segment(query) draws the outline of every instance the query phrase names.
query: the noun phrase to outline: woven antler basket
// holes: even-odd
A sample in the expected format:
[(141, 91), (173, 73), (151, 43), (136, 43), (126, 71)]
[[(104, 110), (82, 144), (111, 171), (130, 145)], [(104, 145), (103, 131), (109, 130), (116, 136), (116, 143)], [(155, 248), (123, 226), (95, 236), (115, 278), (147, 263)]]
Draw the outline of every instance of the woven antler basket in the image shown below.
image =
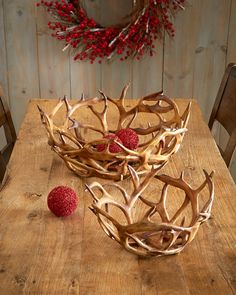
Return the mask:
[[(154, 169), (147, 174), (142, 182), (133, 168), (129, 167), (133, 185), (133, 189), (130, 194), (125, 190), (123, 181), (122, 186), (115, 183), (110, 183), (106, 185), (94, 182), (86, 186), (92, 196), (94, 201), (90, 208), (97, 217), (98, 221), (102, 228), (108, 236), (122, 245), (127, 250), (140, 256), (158, 256), (176, 254), (183, 250), (185, 246), (193, 240), (201, 224), (206, 221), (210, 217), (212, 205), (214, 197), (214, 186), (212, 181), (213, 171), (210, 175), (204, 170), (205, 180), (198, 188), (194, 189), (185, 181), (182, 173), (180, 178), (175, 178), (165, 175), (159, 175), (155, 176), (156, 179), (154, 192), (153, 197), (150, 201), (150, 193), (143, 197), (142, 195), (158, 170)], [(178, 197), (182, 194), (181, 202), (177, 202)], [(158, 186), (156, 182), (159, 182), (159, 191)]]
[[(164, 95), (160, 92), (149, 95), (142, 98), (132, 108), (127, 108), (125, 104), (125, 97), (129, 84), (123, 90), (119, 99), (111, 99), (101, 92), (102, 97), (89, 99), (85, 100), (83, 96), (80, 100), (72, 105), (65, 97), (59, 101), (50, 114), (47, 114), (39, 107), (42, 122), (47, 130), (48, 136), (48, 143), (52, 148), (65, 162), (68, 167), (78, 175), (82, 177), (88, 177), (93, 176), (116, 180), (120, 180), (128, 176), (128, 165), (132, 166), (139, 175), (147, 173), (154, 164), (155, 169), (160, 169), (168, 160), (171, 155), (178, 151), (184, 135), (189, 116), (190, 108), (190, 103), (182, 115), (179, 114), (178, 108), (174, 101)], [(131, 128), (138, 134), (140, 143), (136, 150), (131, 150), (115, 140), (113, 140), (122, 150), (117, 153), (112, 153), (109, 149), (112, 140), (104, 138), (107, 134), (113, 133), (124, 128)], [(81, 118), (86, 112), (82, 112), (85, 108), (90, 109), (93, 119), (90, 118), (91, 124), (87, 122), (81, 122)], [(150, 115), (151, 122), (146, 122), (146, 127), (142, 127), (143, 123), (139, 116), (141, 114)], [(56, 123), (55, 117), (59, 114), (64, 107), (64, 117), (63, 122)], [(116, 109), (116, 116), (108, 119), (109, 109)], [(108, 147), (102, 151), (98, 151), (96, 147), (100, 144), (104, 144)], [(109, 126), (111, 121), (115, 122), (114, 127)]]

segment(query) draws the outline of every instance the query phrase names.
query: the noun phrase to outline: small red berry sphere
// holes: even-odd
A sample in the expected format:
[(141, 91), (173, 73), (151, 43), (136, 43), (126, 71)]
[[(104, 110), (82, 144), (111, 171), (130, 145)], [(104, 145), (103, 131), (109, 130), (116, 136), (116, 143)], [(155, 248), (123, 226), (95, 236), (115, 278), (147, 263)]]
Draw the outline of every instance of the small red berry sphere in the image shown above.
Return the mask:
[(126, 147), (131, 150), (135, 150), (138, 146), (139, 142), (139, 138), (137, 134), (134, 130), (130, 128), (125, 128), (127, 129), (122, 129), (117, 132), (116, 134), (122, 142), (122, 144)]
[(76, 209), (78, 204), (78, 199), (76, 194), (74, 190), (69, 187), (65, 186), (60, 186), (56, 187), (49, 193), (47, 201), (48, 207), (56, 216), (61, 217), (68, 216), (72, 214)]
[[(109, 145), (109, 151), (112, 153), (118, 153), (122, 151), (122, 148), (114, 142), (111, 142)], [(122, 143), (120, 139), (114, 134), (110, 133), (112, 134), (109, 134), (105, 136), (104, 137), (104, 138), (109, 139), (113, 139), (120, 143)], [(107, 146), (107, 144), (99, 144), (97, 145), (96, 146), (96, 150), (100, 152), (105, 150)]]

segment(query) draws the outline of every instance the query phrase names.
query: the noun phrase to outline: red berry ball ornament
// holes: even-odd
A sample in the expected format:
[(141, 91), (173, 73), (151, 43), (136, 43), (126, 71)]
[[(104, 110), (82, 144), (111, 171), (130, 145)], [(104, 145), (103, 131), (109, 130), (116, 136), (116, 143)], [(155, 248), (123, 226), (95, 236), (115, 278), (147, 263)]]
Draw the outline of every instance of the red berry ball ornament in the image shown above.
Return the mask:
[[(122, 151), (122, 148), (114, 142), (111, 142), (109, 145), (109, 151), (112, 153), (118, 153)], [(114, 134), (110, 133), (112, 134), (109, 134), (105, 136), (104, 137), (104, 138), (109, 139), (113, 139), (120, 143), (122, 143), (120, 139)], [(100, 152), (105, 150), (107, 146), (107, 144), (98, 144), (96, 147), (97, 151), (99, 151)]]
[(78, 204), (78, 199), (76, 194), (74, 190), (69, 187), (65, 186), (60, 186), (56, 187), (49, 193), (47, 201), (48, 207), (56, 216), (61, 217), (68, 216), (72, 214), (76, 209)]
[(122, 144), (126, 147), (131, 150), (135, 150), (138, 146), (139, 142), (139, 139), (137, 134), (133, 129), (127, 128), (126, 129), (122, 129), (117, 132), (116, 134), (122, 142)]

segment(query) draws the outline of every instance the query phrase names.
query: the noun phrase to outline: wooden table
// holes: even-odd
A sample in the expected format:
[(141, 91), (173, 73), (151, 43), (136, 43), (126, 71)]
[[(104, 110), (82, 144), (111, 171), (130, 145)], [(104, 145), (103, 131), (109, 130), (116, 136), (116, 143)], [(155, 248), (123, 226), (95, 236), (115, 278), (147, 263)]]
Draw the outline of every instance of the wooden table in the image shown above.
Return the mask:
[[(49, 294), (112, 295), (131, 294), (135, 295), (192, 294), (222, 295), (236, 294), (236, 262), (235, 258), (236, 194), (235, 185), (220, 155), (207, 126), (204, 122), (197, 103), (193, 101), (191, 116), (187, 133), (180, 151), (173, 157), (163, 171), (172, 176), (177, 177), (183, 169), (187, 178), (194, 184), (199, 184), (203, 179), (202, 168), (208, 171), (215, 170), (215, 200), (213, 206), (213, 217), (201, 227), (194, 241), (185, 248), (179, 255), (147, 259), (140, 258), (122, 249), (120, 245), (109, 239), (100, 228), (95, 217), (88, 208), (91, 202), (90, 196), (84, 192), (84, 181), (77, 177), (66, 168), (62, 160), (49, 149), (45, 130), (41, 125), (36, 103), (40, 104), (44, 110), (48, 111), (56, 104), (56, 100), (33, 100), (29, 104), (9, 165), (9, 169), (0, 193), (0, 295), (20, 294), (43, 295)], [(79, 206), (75, 214), (66, 218), (57, 218), (48, 211), (46, 199), (48, 192), (57, 185), (68, 185), (77, 190), (80, 200)], [(185, 108), (189, 100), (181, 99), (177, 101), (181, 111)]]

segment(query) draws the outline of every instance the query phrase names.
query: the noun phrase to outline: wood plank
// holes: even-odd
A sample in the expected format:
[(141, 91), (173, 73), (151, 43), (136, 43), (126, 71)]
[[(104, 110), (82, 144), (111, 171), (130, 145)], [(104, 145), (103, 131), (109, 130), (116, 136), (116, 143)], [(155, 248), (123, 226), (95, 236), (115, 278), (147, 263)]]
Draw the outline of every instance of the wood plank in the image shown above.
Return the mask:
[[(115, 55), (113, 60), (109, 62), (104, 61), (102, 64), (101, 81), (101, 87), (104, 92), (109, 96), (115, 98), (119, 97), (124, 86), (131, 82), (131, 86), (127, 93), (127, 97), (133, 98), (132, 89), (133, 78), (132, 75), (132, 60), (124, 61), (121, 62), (119, 55)], [(101, 3), (101, 15), (100, 17), (102, 22), (109, 25), (120, 18), (122, 23), (122, 16), (126, 16), (132, 9), (133, 1), (121, 1), (113, 0), (108, 2), (103, 0)], [(113, 21), (113, 14), (115, 19)], [(107, 13), (108, 10), (111, 13)]]
[(127, 16), (131, 13), (132, 13), (133, 7), (133, 0), (112, 0), (106, 1), (108, 0), (83, 0), (83, 5), (86, 11), (88, 16), (92, 18), (99, 24), (104, 27), (122, 25), (122, 26), (128, 22), (128, 21), (132, 18)]
[(163, 75), (162, 71), (163, 55), (163, 46), (164, 46), (163, 42), (159, 41), (160, 42), (156, 42), (156, 47), (154, 57), (150, 57), (147, 53), (140, 61), (134, 60), (132, 67), (132, 86), (133, 90), (132, 92), (134, 98), (138, 98), (144, 96), (148, 94), (162, 90), (163, 85), (162, 84)]
[(236, 39), (235, 35), (236, 19), (235, 14), (236, 16), (236, 2), (233, 0), (232, 0), (231, 7), (230, 17), (229, 24), (228, 44), (227, 55), (227, 64), (233, 62), (235, 63), (236, 61)]
[[(8, 88), (8, 84), (7, 77), (8, 77), (7, 72), (7, 62), (6, 49), (5, 32), (4, 17), (3, 4), (3, 0), (1, 0), (0, 3), (0, 45), (1, 43), (0, 50), (0, 62), (1, 66), (0, 75), (0, 88), (2, 85), (2, 87), (5, 91), (5, 98), (8, 104), (9, 104)], [(3, 127), (0, 127), (0, 151), (6, 144), (6, 139)]]
[(0, 45), (1, 43), (0, 50), (0, 63), (1, 67), (0, 74), (0, 86), (1, 84), (4, 91), (5, 97), (6, 100), (9, 105), (8, 85), (8, 81), (7, 76), (8, 78), (7, 67), (7, 58), (6, 47), (5, 32), (4, 17), (3, 4), (3, 0), (1, 0), (0, 3)]
[[(94, 64), (90, 64), (90, 61), (73, 61), (73, 56), (71, 56), (70, 61), (70, 68), (71, 90), (71, 98), (79, 98), (83, 92), (86, 98), (98, 96), (98, 90), (101, 89), (101, 65), (96, 62)], [(87, 0), (83, 0), (82, 3), (85, 10), (90, 17), (90, 13), (92, 13), (91, 17), (99, 18), (101, 10), (100, 2), (99, 0), (93, 1)]]
[(38, 74), (37, 51), (36, 26), (35, 19), (35, 6), (34, 1), (30, 1), (25, 0), (21, 1), (11, 0), (13, 1), (3, 1), (3, 5), (5, 22), (5, 29), (8, 73), (9, 93), (10, 103), (13, 120), (17, 130), (18, 130), (26, 109), (27, 103), (30, 97), (39, 97), (39, 79)]
[(98, 96), (99, 95), (98, 90), (101, 89), (101, 65), (97, 63), (92, 64), (91, 65), (89, 61), (82, 61), (84, 62), (77, 61), (73, 61), (72, 57), (69, 63), (71, 63), (70, 67), (71, 71), (71, 97), (74, 98), (80, 98), (82, 93), (84, 93), (85, 97), (85, 98), (89, 98)]
[[(31, 123), (32, 118), (28, 117), (24, 122), (9, 165), (5, 185), (0, 198), (1, 208), (6, 207), (11, 208), (8, 212), (0, 211), (1, 218), (6, 218), (10, 220), (17, 214), (20, 219), (16, 223), (12, 224), (12, 237), (5, 227), (1, 228), (1, 253), (0, 264), (1, 274), (6, 274), (6, 278), (0, 277), (0, 294), (51, 294), (60, 290), (60, 294), (73, 294), (78, 288), (78, 279), (80, 255), (80, 246), (82, 234), (82, 228), (80, 220), (83, 218), (83, 196), (78, 189), (82, 187), (78, 178), (71, 177), (72, 173), (67, 170), (64, 165), (50, 150), (48, 146), (44, 128), (39, 125), (39, 114), (35, 104), (31, 102), (27, 111), (33, 115), (34, 119)], [(80, 207), (76, 215), (68, 218), (66, 226), (63, 219), (58, 219), (51, 215), (45, 206), (48, 192), (57, 185), (68, 185), (76, 190), (80, 196)], [(19, 230), (17, 224), (22, 228), (27, 228), (31, 234), (23, 240), (22, 237), (23, 232)], [(28, 260), (29, 256), (32, 263), (31, 267), (23, 262)], [(29, 164), (28, 169), (21, 169), (27, 161)], [(13, 184), (10, 190), (5, 191), (9, 184)], [(56, 256), (60, 256), (60, 266), (57, 262)], [(45, 249), (49, 247), (50, 255), (46, 254)], [(38, 151), (34, 154), (34, 150), (36, 146), (40, 147)], [(57, 281), (58, 286), (54, 289), (53, 285)], [(27, 146), (23, 146), (27, 137)], [(36, 271), (43, 267), (44, 271)], [(33, 181), (32, 175), (37, 175)], [(17, 190), (17, 183), (21, 183)], [(38, 100), (38, 105), (42, 102)], [(56, 267), (57, 271), (52, 270)], [(4, 196), (8, 196), (5, 200)], [(18, 192), (13, 194), (13, 191)], [(80, 223), (80, 226), (75, 225)], [(56, 235), (54, 231), (56, 228)], [(30, 244), (33, 248), (29, 247)]]
[(124, 86), (131, 82), (131, 87), (129, 87), (126, 97), (132, 98), (133, 97), (132, 90), (132, 62), (131, 60), (122, 62), (117, 59), (116, 59), (110, 63), (104, 62), (102, 65), (102, 70), (101, 74), (102, 80), (102, 84), (101, 88), (104, 93), (113, 98), (117, 98), (121, 96), (121, 92)]
[(174, 38), (170, 38), (166, 33), (165, 38), (164, 67), (164, 91), (168, 96), (173, 97), (193, 97), (193, 84), (194, 60), (195, 56), (194, 55), (196, 40), (198, 32), (199, 21), (198, 17), (197, 6), (199, 1), (194, 1), (190, 0), (185, 11), (180, 11), (177, 15), (174, 21), (174, 26), (176, 30), (176, 34)]
[(195, 50), (194, 65), (194, 72), (193, 95), (198, 101), (203, 112), (204, 116), (207, 121), (211, 112), (216, 96), (225, 68), (227, 45), (228, 29), (230, 13), (230, 8), (231, 0), (222, 1), (218, 0), (203, 1), (195, 1), (196, 9), (196, 14), (198, 17), (197, 23), (198, 27), (198, 36)]
[[(233, 62), (236, 63), (236, 36), (235, 32), (236, 24), (236, 1), (234, 1), (232, 0), (231, 7), (231, 11), (229, 25), (228, 45), (227, 56), (227, 60), (226, 64)], [(230, 171), (236, 183), (236, 154), (235, 152), (230, 166)], [(225, 136), (224, 138), (221, 132), (220, 139), (221, 137), (221, 141), (224, 140)]]
[(50, 98), (62, 97), (66, 95), (71, 98), (70, 79), (71, 79), (70, 72), (69, 53), (62, 51), (64, 45), (63, 41), (59, 41), (51, 37), (52, 31), (48, 29), (47, 23), (50, 19), (49, 15), (46, 12), (43, 7), (41, 7), (36, 9), (37, 21), (37, 29), (38, 51), (39, 77), (40, 96)]
[[(53, 153), (47, 144), (46, 133), (41, 124), (35, 104), (39, 104), (48, 113), (56, 103), (55, 99), (31, 101), (11, 159), (6, 181), (0, 193), (0, 294), (73, 294), (116, 295), (125, 294), (129, 295), (154, 294), (196, 294), (223, 295), (236, 293), (235, 276), (235, 217), (236, 199), (232, 197), (236, 194), (235, 186), (204, 121), (197, 103), (193, 102), (191, 115), (186, 136), (179, 152), (172, 157), (162, 172), (175, 177), (179, 176), (181, 170), (185, 170), (185, 179), (196, 188), (203, 179), (203, 167), (209, 172), (215, 170), (214, 180), (216, 197), (213, 206), (213, 218), (201, 227), (194, 241), (179, 255), (149, 259), (142, 259), (123, 250), (120, 245), (108, 238), (98, 225), (96, 219), (87, 208), (91, 201), (90, 195), (84, 192), (84, 183), (93, 179), (83, 181), (68, 170), (62, 160)], [(56, 218), (48, 211), (46, 201), (48, 192), (56, 185), (69, 185), (77, 191), (80, 198), (79, 206), (75, 214), (66, 218)], [(153, 196), (157, 194), (158, 181), (153, 181), (147, 193)], [(178, 99), (178, 105), (182, 113), (189, 100)], [(87, 111), (82, 113), (82, 119), (92, 120)], [(130, 180), (126, 179), (121, 184), (130, 189)], [(131, 105), (136, 101), (130, 100), (127, 104)]]

